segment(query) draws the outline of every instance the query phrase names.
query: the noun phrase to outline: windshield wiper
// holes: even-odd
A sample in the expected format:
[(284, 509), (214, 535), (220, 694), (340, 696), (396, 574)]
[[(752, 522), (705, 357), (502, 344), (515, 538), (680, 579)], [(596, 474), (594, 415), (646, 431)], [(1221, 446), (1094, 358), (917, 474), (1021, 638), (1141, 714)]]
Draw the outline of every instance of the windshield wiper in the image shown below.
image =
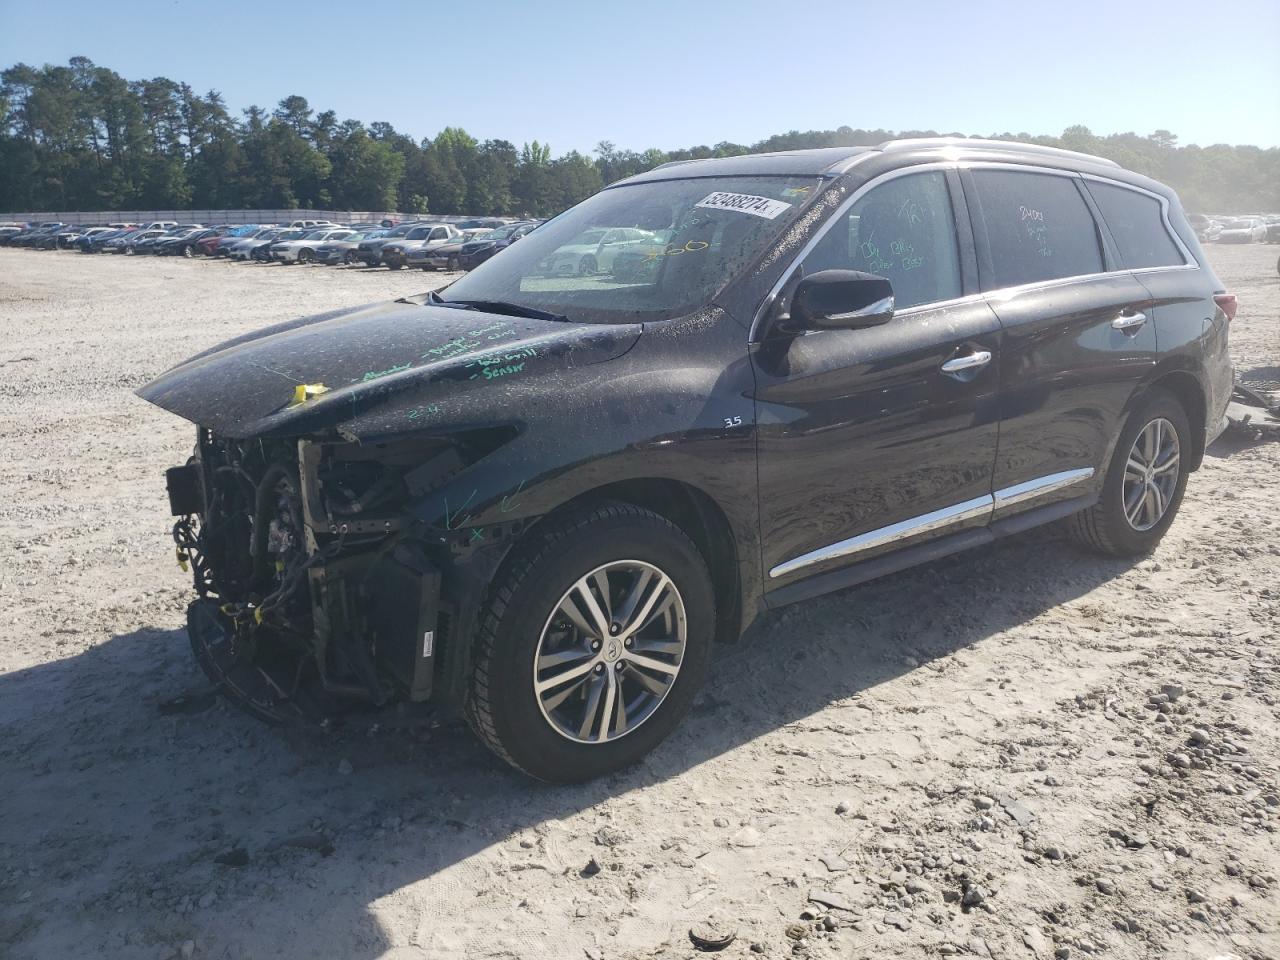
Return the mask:
[(524, 305), (506, 301), (476, 300), (446, 300), (431, 290), (428, 295), (428, 302), (436, 306), (473, 310), (526, 318), (560, 322), (569, 322), (569, 317), (535, 309)]

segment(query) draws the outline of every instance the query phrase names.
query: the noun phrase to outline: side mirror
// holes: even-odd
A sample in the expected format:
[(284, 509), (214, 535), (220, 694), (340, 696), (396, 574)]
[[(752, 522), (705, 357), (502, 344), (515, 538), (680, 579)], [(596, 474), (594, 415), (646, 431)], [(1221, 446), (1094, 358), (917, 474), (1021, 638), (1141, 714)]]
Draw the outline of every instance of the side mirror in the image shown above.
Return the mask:
[(887, 278), (851, 270), (833, 269), (818, 272), (803, 278), (797, 286), (792, 298), (790, 329), (862, 328), (885, 324), (893, 317), (894, 297), (891, 283)]

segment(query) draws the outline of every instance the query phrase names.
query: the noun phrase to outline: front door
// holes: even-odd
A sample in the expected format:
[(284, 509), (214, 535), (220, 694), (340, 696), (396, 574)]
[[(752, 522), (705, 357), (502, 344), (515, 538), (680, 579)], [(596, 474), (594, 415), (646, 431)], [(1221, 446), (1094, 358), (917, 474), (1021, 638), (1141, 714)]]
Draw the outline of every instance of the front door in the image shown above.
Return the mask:
[(931, 170), (893, 177), (871, 188), (835, 220), (797, 268), (805, 274), (832, 268), (854, 269), (887, 277), (893, 283), (897, 312), (886, 325), (862, 329), (830, 329), (791, 334), (766, 327), (753, 345), (763, 565), (767, 592), (948, 533), (985, 526), (990, 516), (993, 466), (996, 452), (1000, 325), (992, 309), (975, 293), (971, 265), (962, 261), (957, 220), (968, 227), (963, 209), (953, 204), (956, 181), (944, 170)]

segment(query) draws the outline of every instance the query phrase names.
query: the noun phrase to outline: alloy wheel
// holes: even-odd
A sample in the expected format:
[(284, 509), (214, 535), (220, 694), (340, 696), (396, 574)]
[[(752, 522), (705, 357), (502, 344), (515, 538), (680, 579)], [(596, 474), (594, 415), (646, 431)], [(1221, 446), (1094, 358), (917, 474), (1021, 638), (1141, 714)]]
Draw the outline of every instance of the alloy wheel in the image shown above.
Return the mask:
[(1180, 466), (1180, 447), (1177, 431), (1169, 420), (1162, 417), (1150, 421), (1136, 437), (1126, 462), (1122, 490), (1125, 517), (1132, 528), (1140, 532), (1150, 530), (1158, 524), (1168, 511), (1178, 483)]
[(544, 718), (561, 735), (578, 743), (597, 743), (616, 740), (634, 731), (654, 714), (675, 684), (686, 648), (687, 628), (685, 605), (675, 584), (659, 567), (635, 559), (608, 563), (584, 575), (563, 594), (544, 626), (534, 655), (534, 691)]

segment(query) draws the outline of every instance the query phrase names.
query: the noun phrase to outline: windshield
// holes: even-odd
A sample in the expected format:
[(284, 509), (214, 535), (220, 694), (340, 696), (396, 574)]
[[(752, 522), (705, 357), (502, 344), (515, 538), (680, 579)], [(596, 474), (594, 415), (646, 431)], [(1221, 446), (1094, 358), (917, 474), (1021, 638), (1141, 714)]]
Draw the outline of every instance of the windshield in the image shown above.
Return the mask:
[(605, 190), (545, 224), (448, 287), (442, 298), (451, 301), (498, 301), (514, 303), (581, 322), (622, 322), (669, 319), (704, 307), (791, 224), (819, 184), (815, 177), (759, 177), (689, 179), (635, 184)]
[(325, 239), (332, 231), (328, 228), (315, 230), (306, 234), (305, 239), (312, 240), (320, 240)]

